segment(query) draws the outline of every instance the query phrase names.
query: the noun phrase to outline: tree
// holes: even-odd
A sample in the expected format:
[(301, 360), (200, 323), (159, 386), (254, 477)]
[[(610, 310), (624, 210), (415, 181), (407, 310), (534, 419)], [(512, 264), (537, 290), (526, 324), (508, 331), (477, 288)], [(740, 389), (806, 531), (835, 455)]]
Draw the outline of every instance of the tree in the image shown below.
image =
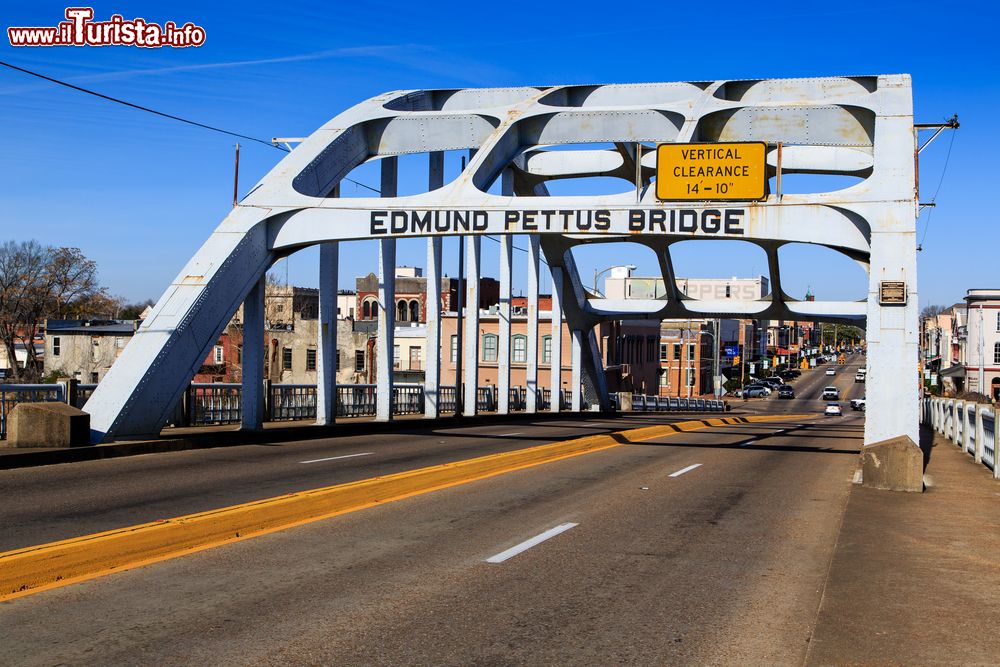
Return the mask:
[(936, 316), (944, 313), (948, 310), (948, 306), (934, 305), (929, 305), (922, 309), (921, 314), (921, 319), (923, 319)]
[[(41, 374), (41, 365), (34, 343), (44, 319), (53, 314), (62, 317), (100, 305), (101, 311), (107, 308), (107, 293), (97, 285), (97, 264), (86, 258), (79, 249), (42, 247), (36, 240), (22, 242), (8, 241), (0, 245), (0, 339), (11, 365), (11, 374), (15, 381), (37, 379)], [(16, 353), (19, 342), (24, 348), (26, 357), (23, 369), (16, 363)]]

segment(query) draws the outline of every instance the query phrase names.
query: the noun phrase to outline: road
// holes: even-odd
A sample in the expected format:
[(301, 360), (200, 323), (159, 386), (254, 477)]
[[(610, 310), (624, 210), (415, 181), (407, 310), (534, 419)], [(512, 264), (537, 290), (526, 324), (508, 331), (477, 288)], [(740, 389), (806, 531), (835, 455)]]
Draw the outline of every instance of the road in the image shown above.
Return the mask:
[[(802, 664), (855, 467), (864, 415), (848, 411), (845, 417), (726, 427), (622, 446), (443, 490), (0, 604), (0, 623), (5, 629), (4, 661), (20, 665), (83, 664), (611, 664)], [(482, 432), (396, 436), (376, 447), (362, 438), (335, 446), (323, 441), (268, 448), (209, 450), (4, 472), (5, 495), (21, 510), (3, 510), (8, 543), (90, 531), (94, 527), (170, 511), (170, 515), (304, 487), (333, 483), (614, 427), (568, 421), (513, 428), (481, 427)], [(810, 395), (828, 383), (820, 371), (809, 371), (797, 382), (805, 399), (755, 402), (754, 409), (815, 413), (822, 403)], [(564, 531), (499, 563), (487, 561), (561, 525)], [(34, 504), (47, 519), (32, 526), (25, 508)], [(373, 451), (371, 455), (306, 463), (302, 462)], [(847, 370), (840, 370), (834, 383), (846, 384)], [(645, 416), (629, 420), (641, 424), (661, 417)]]

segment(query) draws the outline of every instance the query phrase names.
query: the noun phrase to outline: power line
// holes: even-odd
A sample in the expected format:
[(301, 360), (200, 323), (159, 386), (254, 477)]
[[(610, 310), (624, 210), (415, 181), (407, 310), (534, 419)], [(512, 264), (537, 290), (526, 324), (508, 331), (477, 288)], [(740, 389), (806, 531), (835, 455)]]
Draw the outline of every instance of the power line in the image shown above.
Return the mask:
[(110, 96), (85, 88), (30, 70), (0, 60), (0, 65), (40, 79), (118, 104), (204, 129), (255, 142), (284, 151), (289, 152), (286, 148), (266, 140), (227, 130), (163, 112), (147, 107)]
[[(947, 170), (954, 141), (957, 132), (953, 131), (951, 135), (945, 162), (943, 166), (939, 182), (930, 203), (935, 204)], [(923, 244), (929, 229), (934, 207), (930, 207), (921, 241), (918, 245), (918, 250), (922, 249)]]
[[(270, 141), (227, 130), (156, 110), (148, 107), (117, 98), (30, 70), (1, 60), (0, 65), (8, 68), (64, 87), (138, 110), (201, 128), (258, 143), (287, 152), (288, 149)], [(362, 182), (344, 176), (343, 180), (381, 195), (381, 191)], [(512, 244), (513, 249), (527, 253), (527, 250)], [(491, 236), (485, 237), (499, 244), (499, 239)], [(544, 259), (539, 258), (541, 262), (548, 266)]]

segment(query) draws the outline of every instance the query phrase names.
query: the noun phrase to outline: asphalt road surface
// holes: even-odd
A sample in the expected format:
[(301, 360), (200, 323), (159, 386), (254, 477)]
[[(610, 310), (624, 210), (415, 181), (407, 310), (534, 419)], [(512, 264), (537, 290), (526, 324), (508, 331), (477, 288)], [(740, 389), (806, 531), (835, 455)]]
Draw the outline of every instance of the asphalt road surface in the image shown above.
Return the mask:
[[(404, 664), (801, 664), (806, 652), (860, 447), (863, 414), (847, 410), (844, 417), (724, 427), (614, 448), (431, 493), (0, 604), (4, 640), (0, 663), (22, 665), (85, 664), (341, 665)], [(333, 447), (326, 441), (268, 448), (210, 450), (4, 472), (4, 527), (5, 548), (88, 532), (101, 525), (118, 525), (312, 487), (542, 442), (591, 429), (621, 429), (617, 419), (604, 427), (568, 421), (522, 428), (481, 427), (481, 432), (399, 437), (394, 444), (356, 440)], [(755, 410), (817, 413), (821, 405), (807, 388), (831, 384), (821, 371), (808, 371), (798, 382), (804, 399), (755, 401)], [(840, 367), (834, 385), (853, 383), (853, 371)]]

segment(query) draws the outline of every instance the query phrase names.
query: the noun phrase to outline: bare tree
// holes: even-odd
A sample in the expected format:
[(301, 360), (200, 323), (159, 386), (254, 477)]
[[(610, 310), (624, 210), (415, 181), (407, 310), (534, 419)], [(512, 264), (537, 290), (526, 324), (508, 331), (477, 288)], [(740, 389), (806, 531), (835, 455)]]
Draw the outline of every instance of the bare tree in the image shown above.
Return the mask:
[(921, 319), (932, 317), (945, 313), (948, 309), (948, 307), (939, 305), (930, 305), (923, 308), (921, 312)]
[[(41, 375), (42, 368), (34, 343), (44, 319), (53, 313), (61, 317), (94, 307), (106, 310), (107, 293), (98, 286), (96, 263), (86, 258), (78, 248), (45, 248), (34, 240), (22, 242), (8, 241), (0, 245), (0, 340), (9, 359), (13, 380), (35, 379)], [(16, 354), (19, 342), (25, 350), (25, 361), (23, 369), (17, 365)]]

